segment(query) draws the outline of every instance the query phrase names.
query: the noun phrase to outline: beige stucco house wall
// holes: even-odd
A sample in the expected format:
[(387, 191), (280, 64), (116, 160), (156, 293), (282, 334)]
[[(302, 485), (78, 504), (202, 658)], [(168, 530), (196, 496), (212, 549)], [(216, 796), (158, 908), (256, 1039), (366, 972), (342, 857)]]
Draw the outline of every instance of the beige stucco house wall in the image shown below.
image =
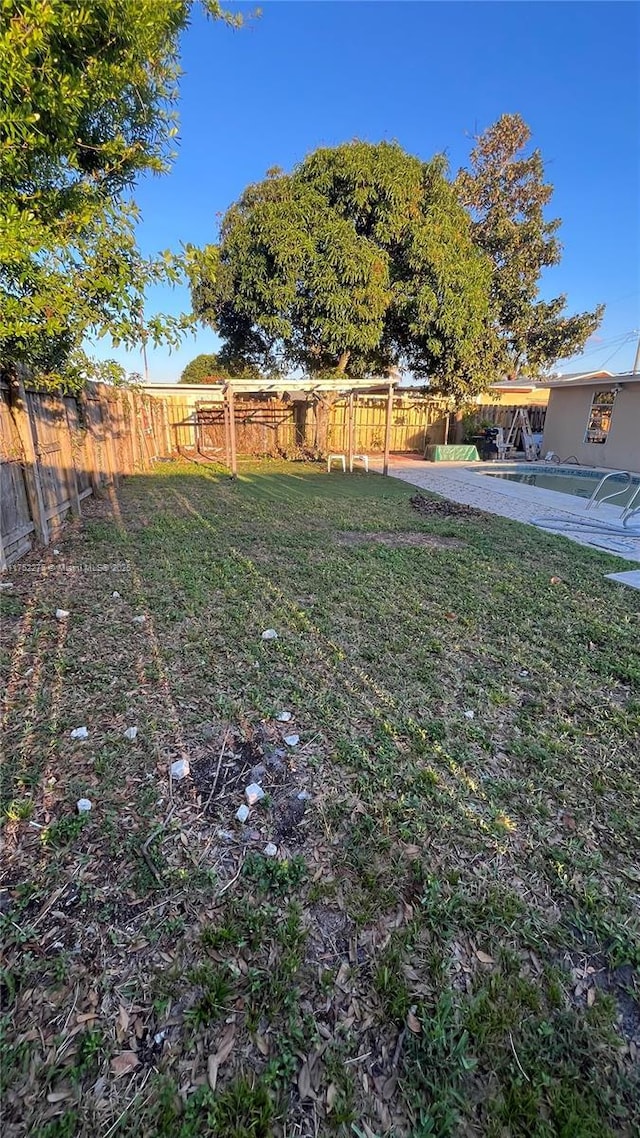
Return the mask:
[[(574, 456), (582, 464), (612, 469), (640, 472), (640, 375), (615, 375), (609, 380), (579, 380), (551, 383), (543, 437), (542, 454), (552, 451), (562, 460)], [(590, 417), (594, 393), (604, 391), (611, 391), (618, 388), (613, 405), (610, 428), (605, 443), (586, 442), (585, 437)]]

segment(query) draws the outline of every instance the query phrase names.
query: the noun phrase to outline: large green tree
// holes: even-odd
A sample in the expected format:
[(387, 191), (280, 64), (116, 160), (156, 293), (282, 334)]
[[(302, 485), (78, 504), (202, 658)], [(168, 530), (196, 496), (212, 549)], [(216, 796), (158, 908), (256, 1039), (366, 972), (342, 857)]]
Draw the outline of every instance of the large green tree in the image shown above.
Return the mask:
[[(86, 334), (110, 334), (114, 340), (132, 344), (141, 339), (176, 338), (183, 322), (144, 318), (144, 289), (150, 281), (178, 279), (177, 260), (168, 254), (152, 259), (142, 258), (135, 241), (136, 209), (130, 199), (131, 188), (141, 174), (168, 170), (176, 128), (174, 108), (177, 96), (179, 35), (190, 19), (192, 0), (94, 0), (84, 3), (61, 0), (2, 0), (0, 34), (0, 358), (5, 369), (20, 361), (39, 371), (57, 373)], [(216, 0), (202, 0), (202, 6), (214, 17), (226, 16)]]
[(182, 371), (179, 383), (190, 384), (211, 383), (222, 377), (226, 377), (218, 362), (218, 356), (214, 353), (201, 353), (189, 362)]
[(593, 311), (570, 316), (566, 312), (566, 297), (562, 295), (547, 301), (540, 299), (540, 283), (543, 270), (560, 263), (562, 248), (557, 236), (561, 219), (545, 219), (545, 209), (553, 194), (553, 186), (545, 181), (543, 161), (539, 149), (527, 153), (531, 132), (518, 114), (506, 114), (476, 139), (470, 158), (470, 168), (459, 172), (456, 183), (461, 203), (472, 212), (474, 237), (479, 247), (490, 257), (492, 264), (492, 297), (496, 327), (506, 358), (507, 371), (514, 377), (521, 372), (536, 376), (560, 359), (569, 357), (580, 350), (602, 319), (604, 307), (600, 305)]
[(395, 144), (356, 142), (316, 151), (289, 174), (274, 169), (264, 181), (249, 187), (223, 218), (219, 244), (207, 252), (207, 263), (196, 265), (191, 277), (194, 313), (217, 330), (229, 352), (258, 366), (300, 368), (311, 374), (333, 372), (357, 376), (378, 374), (400, 364), (458, 397), (484, 386), (495, 374), (495, 345), (490, 318), (491, 264), (473, 242), (469, 218), (447, 177), (443, 158), (424, 163)]
[(258, 369), (249, 365), (243, 360), (235, 360), (222, 353), (201, 353), (188, 363), (183, 370), (179, 382), (187, 384), (205, 384), (233, 378), (260, 379), (262, 375)]

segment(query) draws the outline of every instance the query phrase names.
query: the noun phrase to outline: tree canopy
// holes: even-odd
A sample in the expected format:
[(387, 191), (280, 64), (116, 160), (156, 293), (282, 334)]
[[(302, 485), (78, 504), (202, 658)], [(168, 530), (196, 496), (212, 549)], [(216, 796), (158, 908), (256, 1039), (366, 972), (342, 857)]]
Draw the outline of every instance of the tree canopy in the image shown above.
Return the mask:
[(179, 383), (190, 384), (207, 383), (214, 382), (224, 374), (218, 363), (218, 356), (214, 353), (201, 353), (186, 365), (181, 374)]
[(495, 345), (490, 320), (491, 263), (473, 242), (470, 220), (447, 176), (443, 158), (425, 163), (391, 143), (370, 144), (359, 141), (316, 151), (289, 174), (276, 170), (244, 192), (223, 218), (219, 243), (192, 272), (192, 296), (195, 315), (218, 330), (227, 351), (260, 367), (301, 368), (312, 374), (336, 371), (356, 376), (377, 374), (399, 364), (436, 382), (442, 389), (458, 395), (483, 386), (492, 372)]
[(492, 300), (495, 323), (506, 358), (507, 369), (514, 377), (523, 370), (534, 376), (560, 358), (567, 358), (580, 350), (602, 319), (604, 307), (599, 305), (594, 311), (571, 316), (566, 314), (566, 298), (563, 294), (547, 302), (538, 297), (542, 270), (560, 263), (562, 248), (557, 236), (561, 219), (545, 220), (544, 211), (553, 194), (553, 186), (544, 181), (544, 166), (539, 149), (525, 154), (532, 133), (519, 115), (506, 114), (474, 141), (469, 170), (460, 170), (456, 183), (461, 203), (472, 212), (474, 239), (492, 261)]
[(201, 353), (186, 365), (181, 374), (180, 383), (196, 384), (201, 383), (205, 384), (233, 378), (261, 379), (262, 375), (258, 368), (248, 365), (243, 361), (234, 360), (223, 353)]
[[(175, 281), (180, 274), (176, 259), (167, 254), (154, 259), (142, 258), (135, 241), (136, 208), (128, 197), (138, 175), (168, 170), (176, 128), (174, 107), (177, 95), (179, 35), (190, 19), (191, 0), (94, 0), (84, 5), (61, 0), (4, 0), (0, 42), (0, 356), (5, 367), (19, 361), (46, 372), (58, 371), (86, 333), (110, 334), (115, 342), (138, 343), (143, 335), (154, 340), (177, 337), (183, 321), (144, 320), (144, 290), (149, 281)], [(203, 0), (203, 6), (213, 17), (226, 17), (216, 0)]]

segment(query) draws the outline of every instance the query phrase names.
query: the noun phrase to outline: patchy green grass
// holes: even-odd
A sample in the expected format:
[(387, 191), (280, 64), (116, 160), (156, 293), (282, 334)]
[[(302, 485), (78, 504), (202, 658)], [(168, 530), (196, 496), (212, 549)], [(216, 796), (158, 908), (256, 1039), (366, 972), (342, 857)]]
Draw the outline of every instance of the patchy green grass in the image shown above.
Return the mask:
[[(13, 592), (2, 595), (5, 689), (4, 837), (0, 1051), (5, 1133), (12, 1138), (270, 1136), (596, 1138), (637, 1133), (639, 1114), (640, 607), (637, 594), (603, 579), (619, 561), (496, 517), (423, 517), (410, 508), (411, 487), (375, 476), (324, 474), (316, 465), (246, 462), (236, 484), (218, 471), (174, 463), (127, 481), (113, 502), (88, 504), (84, 527), (69, 526), (52, 550), (12, 568)], [(267, 793), (244, 827), (234, 820), (244, 787), (256, 775)], [(168, 778), (171, 761), (187, 756), (192, 770), (182, 783)], [(93, 801), (88, 817), (74, 813), (79, 796)], [(85, 724), (88, 740), (70, 740), (72, 728)], [(290, 725), (273, 720), (283, 707), (294, 714)], [(281, 738), (294, 730), (302, 743), (288, 748)], [(276, 859), (262, 853), (270, 840), (279, 847)], [(58, 607), (71, 610), (68, 622), (54, 620)], [(261, 640), (265, 628), (276, 628), (278, 640)]]

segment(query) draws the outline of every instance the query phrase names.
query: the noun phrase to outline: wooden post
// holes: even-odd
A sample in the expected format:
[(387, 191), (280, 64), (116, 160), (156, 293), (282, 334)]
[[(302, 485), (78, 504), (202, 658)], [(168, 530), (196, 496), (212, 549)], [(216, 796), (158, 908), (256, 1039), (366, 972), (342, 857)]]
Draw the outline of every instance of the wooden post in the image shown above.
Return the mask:
[(109, 399), (106, 397), (102, 403), (103, 415), (103, 419), (105, 426), (105, 441), (109, 462), (111, 468), (114, 488), (118, 488), (120, 478), (119, 459), (116, 444), (114, 425), (114, 420)]
[(61, 450), (65, 467), (65, 475), (68, 489), (71, 511), (73, 517), (81, 517), (80, 499), (78, 489), (77, 475), (73, 453), (73, 443), (64, 396), (60, 396), (62, 407), (62, 420), (60, 426), (60, 436)]
[(135, 399), (135, 395), (132, 391), (127, 391), (126, 396), (129, 413), (129, 428), (132, 457), (132, 468), (133, 472), (140, 466), (139, 446), (139, 441), (137, 431), (137, 408)]
[(0, 571), (4, 571), (7, 567), (7, 563), (4, 548), (4, 544), (1, 529), (0, 530)]
[(115, 488), (117, 485), (117, 469), (115, 453), (113, 442), (111, 416), (105, 387), (101, 384), (95, 387), (96, 399), (96, 407), (99, 413), (102, 439), (101, 440), (103, 461), (106, 469), (107, 481), (111, 480)]
[(225, 464), (230, 470), (230, 446), (229, 423), (229, 416), (226, 393), (223, 396), (223, 418), (225, 442), (224, 446), (225, 452)]
[(166, 453), (165, 457), (170, 457), (173, 452), (173, 448), (169, 423), (168, 412), (168, 406), (166, 398), (162, 398), (161, 403), (161, 410), (164, 433), (165, 441)]
[(389, 384), (386, 406), (385, 428), (383, 474), (388, 477), (389, 469), (389, 459), (391, 435), (394, 391), (393, 385)]
[(230, 462), (231, 473), (233, 478), (237, 478), (236, 436), (235, 427), (235, 411), (234, 394), (232, 386), (227, 384), (227, 393), (229, 413)]
[(23, 382), (19, 380), (12, 384), (12, 401), (11, 405), (15, 424), (20, 438), (25, 460), (25, 483), (28, 501), (37, 537), (45, 545), (49, 544), (50, 536), (39, 474), (38, 464), (28, 404)]
[(354, 438), (354, 394), (352, 389), (349, 393), (348, 414), (348, 461), (349, 471), (352, 472), (353, 468)]
[(97, 458), (94, 432), (93, 428), (91, 406), (85, 390), (79, 394), (79, 401), (84, 421), (85, 439), (84, 448), (93, 495), (100, 495), (101, 487)]

